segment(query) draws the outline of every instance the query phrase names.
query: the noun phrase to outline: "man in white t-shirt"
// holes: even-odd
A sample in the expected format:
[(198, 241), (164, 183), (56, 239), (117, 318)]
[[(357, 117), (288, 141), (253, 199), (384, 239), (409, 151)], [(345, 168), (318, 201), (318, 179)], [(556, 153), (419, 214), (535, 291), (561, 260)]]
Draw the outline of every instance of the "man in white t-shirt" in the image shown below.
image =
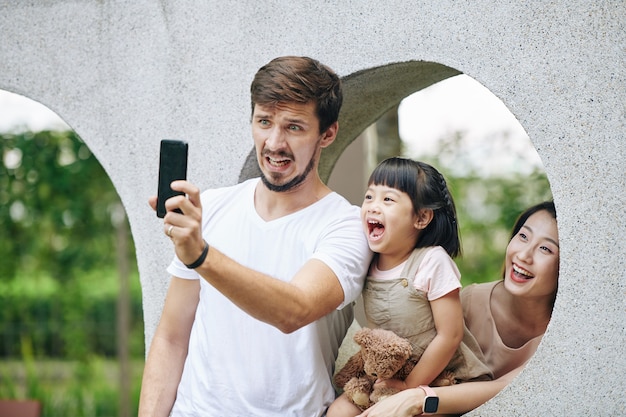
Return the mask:
[[(251, 86), (252, 112), (252, 132), (261, 176), (234, 186), (201, 192), (189, 182), (176, 180), (171, 187), (187, 195), (167, 200), (164, 230), (174, 244), (176, 256), (168, 269), (172, 277), (160, 322), (154, 336), (144, 370), (139, 416), (245, 416), (321, 416), (334, 398), (331, 377), (339, 346), (353, 318), (352, 303), (360, 293), (371, 256), (359, 219), (359, 209), (331, 190), (321, 181), (317, 170), (321, 152), (336, 139), (342, 96), (340, 80), (334, 72), (317, 61), (306, 57), (281, 57), (273, 60), (258, 71)], [(154, 209), (156, 200), (154, 196), (150, 202)]]

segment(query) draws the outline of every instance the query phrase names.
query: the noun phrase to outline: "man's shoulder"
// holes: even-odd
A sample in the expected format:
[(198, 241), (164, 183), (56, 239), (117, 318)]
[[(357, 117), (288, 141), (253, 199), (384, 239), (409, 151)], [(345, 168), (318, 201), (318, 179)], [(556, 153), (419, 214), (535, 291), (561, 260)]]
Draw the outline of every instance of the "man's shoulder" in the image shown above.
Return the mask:
[(360, 212), (360, 207), (355, 205), (350, 202), (343, 196), (335, 191), (332, 191), (326, 195), (322, 201), (326, 204), (335, 206), (348, 211), (355, 211)]
[(339, 194), (335, 192), (331, 192), (321, 200), (311, 206), (312, 211), (316, 212), (324, 216), (328, 221), (347, 220), (357, 220), (360, 226), (360, 207), (353, 205), (349, 201)]

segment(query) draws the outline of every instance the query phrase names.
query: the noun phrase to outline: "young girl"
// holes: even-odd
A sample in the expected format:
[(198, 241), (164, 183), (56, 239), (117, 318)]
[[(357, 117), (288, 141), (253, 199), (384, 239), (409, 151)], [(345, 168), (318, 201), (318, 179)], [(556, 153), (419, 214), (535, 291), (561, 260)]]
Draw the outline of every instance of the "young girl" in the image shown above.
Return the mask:
[[(455, 382), (484, 379), (491, 379), (490, 370), (484, 365), (480, 348), (465, 327), (459, 293), (460, 287), (460, 274), (452, 258), (460, 254), (460, 243), (454, 203), (444, 178), (436, 169), (426, 163), (395, 157), (383, 161), (371, 174), (361, 211), (361, 217), (370, 248), (375, 253), (363, 292), (364, 305), (369, 327), (378, 327), (393, 331), (411, 342), (416, 365), (405, 381), (391, 380), (377, 382), (400, 390), (430, 384), (444, 371)], [(355, 416), (362, 413), (343, 393), (329, 408), (327, 417)]]

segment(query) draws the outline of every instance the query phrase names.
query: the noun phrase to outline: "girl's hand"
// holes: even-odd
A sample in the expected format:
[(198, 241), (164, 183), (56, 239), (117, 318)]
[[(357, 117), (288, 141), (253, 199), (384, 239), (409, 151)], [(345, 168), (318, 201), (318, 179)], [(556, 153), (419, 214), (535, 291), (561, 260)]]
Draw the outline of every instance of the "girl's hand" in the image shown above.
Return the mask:
[(396, 379), (390, 379), (382, 380), (380, 379), (375, 382), (374, 387), (377, 388), (390, 388), (398, 391), (402, 391), (408, 388), (408, 387), (404, 381)]

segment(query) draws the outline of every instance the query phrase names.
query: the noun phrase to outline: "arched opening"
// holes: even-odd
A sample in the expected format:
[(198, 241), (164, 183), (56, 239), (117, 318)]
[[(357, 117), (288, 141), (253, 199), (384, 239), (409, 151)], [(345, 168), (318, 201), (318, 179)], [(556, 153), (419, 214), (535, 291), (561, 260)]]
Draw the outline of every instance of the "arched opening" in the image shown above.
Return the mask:
[[(438, 77), (429, 78), (422, 72), (420, 82), (398, 88), (395, 82), (408, 82), (390, 66), (386, 76), (373, 79), (364, 71), (353, 76), (363, 79), (358, 88), (349, 89), (357, 85), (351, 77), (345, 77), (350, 97), (342, 111), (344, 124), (340, 124), (340, 132), (348, 125), (349, 133), (343, 132), (342, 139), (358, 134), (348, 146), (340, 142), (336, 149), (342, 149), (340, 155), (327, 156), (325, 167), (333, 166), (328, 181), (331, 188), (345, 196), (354, 204), (361, 205), (369, 174), (378, 163), (387, 157), (399, 155), (430, 163), (444, 174), (456, 203), (464, 255), (455, 260), (461, 272), (463, 287), (473, 283), (496, 281), (501, 278), (505, 251), (515, 219), (525, 209), (540, 202), (552, 199), (552, 193), (541, 161), (526, 132), (504, 104), (486, 88), (468, 76), (449, 68), (445, 73), (437, 64), (407, 63), (405, 67), (394, 67), (400, 70), (440, 71)], [(338, 366), (356, 351), (349, 343), (338, 360)], [(357, 327), (366, 323), (360, 300), (356, 309)], [(380, 83), (372, 89), (377, 92), (391, 86), (389, 95), (369, 92), (372, 82)], [(369, 107), (379, 105), (384, 109), (380, 114)], [(429, 85), (423, 80), (433, 80)], [(383, 74), (378, 67), (375, 72)]]
[(132, 239), (122, 204), (108, 176), (87, 146), (59, 117), (40, 104), (21, 96), (0, 90), (0, 155), (2, 159), (0, 179), (0, 282), (0, 360), (3, 368), (0, 395), (2, 399), (35, 399), (41, 403), (43, 415), (130, 415), (136, 413), (144, 353), (141, 293)]

